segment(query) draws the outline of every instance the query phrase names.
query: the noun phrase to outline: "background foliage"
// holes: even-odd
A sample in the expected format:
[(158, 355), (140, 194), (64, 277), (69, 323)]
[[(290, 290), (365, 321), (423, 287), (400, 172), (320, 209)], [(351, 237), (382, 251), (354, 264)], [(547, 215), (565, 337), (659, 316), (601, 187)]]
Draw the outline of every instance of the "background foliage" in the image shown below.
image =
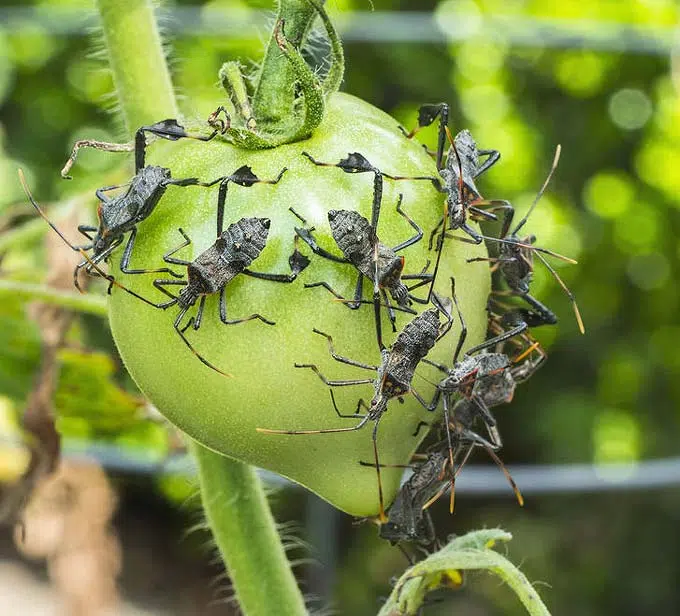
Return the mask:
[[(410, 127), (421, 102), (450, 101), (453, 128), (469, 127), (482, 147), (500, 149), (503, 160), (479, 182), (485, 196), (510, 199), (522, 213), (543, 181), (557, 143), (563, 144), (562, 160), (549, 190), (527, 226), (543, 245), (578, 259), (580, 265), (560, 267), (560, 272), (578, 299), (588, 331), (580, 337), (567, 299), (545, 271), (537, 270), (534, 292), (562, 317), (558, 327), (535, 331), (550, 354), (549, 365), (518, 391), (514, 404), (498, 413), (504, 440), (503, 459), (508, 463), (628, 462), (632, 473), (639, 461), (676, 455), (679, 435), (680, 377), (677, 270), (680, 193), (680, 73), (674, 72), (672, 28), (678, 23), (678, 8), (674, 0), (576, 1), (514, 0), (374, 0), (375, 17), (388, 10), (412, 20), (434, 10), (436, 41), (370, 39), (417, 38), (415, 27), (376, 27), (358, 41), (359, 24), (348, 23), (346, 90), (378, 105)], [(97, 38), (88, 31), (90, 2), (45, 0), (16, 7), (1, 1), (0, 8), (0, 144), (0, 266), (3, 279), (38, 282), (44, 277), (43, 227), (23, 198), (15, 170), (22, 166), (40, 202), (58, 201), (121, 180), (120, 156), (83, 152), (76, 180), (67, 184), (58, 173), (75, 138), (119, 139), (110, 77), (97, 53)], [(550, 583), (541, 593), (555, 614), (680, 613), (677, 519), (680, 505), (676, 487), (643, 491), (530, 495), (522, 511), (509, 494), (493, 499), (460, 494), (455, 515), (450, 519), (443, 504), (435, 511), (439, 529), (460, 534), (472, 528), (499, 525), (513, 533), (511, 556), (531, 579)], [(119, 363), (103, 318), (91, 315), (81, 317), (69, 331), (70, 349), (60, 355), (62, 369), (56, 402), (65, 434), (89, 442), (115, 444), (129, 458), (160, 461), (173, 443), (158, 423), (140, 423), (148, 414)], [(404, 568), (403, 556), (379, 540), (371, 525), (355, 526), (300, 490), (286, 488), (278, 497), (280, 519), (299, 519), (323, 566), (301, 571), (312, 591), (333, 597), (341, 614), (375, 614), (378, 596), (389, 593), (388, 578)], [(258, 57), (260, 40), (221, 34), (204, 12), (204, 22), (191, 20), (205, 10), (270, 9), (270, 0), (216, 0), (210, 3), (180, 2), (165, 7), (192, 11), (164, 21), (172, 46), (171, 57), (186, 116), (205, 118), (220, 98), (215, 75), (224, 59)], [(40, 334), (19, 300), (3, 293), (0, 308), (0, 426), (11, 438), (40, 360)], [(470, 614), (521, 614), (521, 606), (508, 606), (509, 592), (488, 578), (473, 578), (465, 589), (446, 596), (446, 603), (429, 607), (428, 614), (451, 613), (451, 603)], [(169, 509), (177, 509), (188, 491), (182, 481), (133, 475), (120, 482), (122, 494), (153, 484), (159, 525)], [(331, 0), (328, 7), (342, 24), (342, 11), (371, 9), (364, 0)], [(2, 478), (17, 473), (12, 448), (0, 455)], [(9, 245), (18, 232), (23, 240)], [(432, 130), (423, 137), (433, 144)]]

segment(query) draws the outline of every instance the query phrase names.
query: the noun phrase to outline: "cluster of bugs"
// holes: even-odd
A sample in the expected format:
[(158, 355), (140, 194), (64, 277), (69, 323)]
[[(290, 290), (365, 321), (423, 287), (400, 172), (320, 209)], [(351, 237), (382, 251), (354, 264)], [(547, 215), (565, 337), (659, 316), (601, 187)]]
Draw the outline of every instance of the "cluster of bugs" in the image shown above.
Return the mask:
[[(498, 150), (480, 149), (467, 129), (452, 137), (448, 127), (448, 105), (422, 105), (416, 127), (403, 135), (409, 140), (423, 127), (439, 121), (437, 149), (433, 154), (437, 175), (404, 175), (380, 169), (357, 151), (337, 161), (321, 160), (306, 151), (300, 154), (321, 173), (372, 174), (371, 219), (354, 210), (330, 209), (326, 217), (337, 250), (324, 249), (317, 241), (316, 229), (291, 207), (291, 214), (299, 223), (291, 237), (288, 273), (261, 272), (251, 268), (266, 246), (271, 222), (266, 216), (242, 218), (224, 225), (230, 185), (247, 188), (259, 183), (276, 186), (288, 172), (283, 167), (275, 178), (260, 179), (247, 165), (219, 178), (174, 178), (168, 168), (146, 164), (147, 135), (166, 140), (193, 139), (210, 142), (230, 124), (220, 119), (221, 107), (208, 118), (209, 134), (191, 134), (173, 118), (139, 128), (132, 144), (118, 144), (89, 140), (77, 142), (62, 174), (66, 178), (82, 147), (111, 151), (135, 151), (135, 174), (125, 186), (107, 186), (95, 191), (100, 202), (97, 225), (77, 227), (88, 243), (75, 245), (50, 221), (32, 195), (20, 171), (21, 182), (34, 208), (70, 248), (84, 257), (73, 273), (77, 287), (79, 271), (106, 278), (107, 282), (157, 310), (176, 309), (172, 326), (192, 354), (206, 367), (225, 376), (231, 375), (199, 353), (186, 334), (201, 327), (207, 296), (219, 296), (219, 319), (225, 326), (254, 320), (270, 327), (276, 324), (264, 312), (237, 317), (228, 315), (227, 285), (239, 275), (280, 283), (293, 283), (314, 258), (352, 268), (356, 276), (355, 293), (347, 299), (327, 281), (305, 278), (305, 293), (328, 293), (328, 301), (341, 301), (350, 311), (372, 305), (380, 361), (374, 363), (337, 354), (332, 336), (316, 326), (310, 333), (326, 339), (330, 356), (336, 361), (374, 374), (361, 378), (339, 380), (326, 377), (315, 364), (300, 359), (294, 368), (313, 371), (330, 393), (330, 406), (339, 418), (353, 420), (352, 424), (335, 428), (298, 430), (257, 428), (262, 434), (303, 435), (354, 432), (372, 424), (373, 461), (355, 461), (375, 468), (379, 506), (380, 535), (393, 543), (409, 541), (424, 547), (436, 545), (437, 537), (427, 508), (448, 490), (452, 512), (456, 479), (474, 450), (482, 447), (504, 472), (521, 505), (522, 495), (497, 454), (503, 443), (492, 409), (511, 401), (517, 385), (529, 379), (547, 357), (529, 329), (556, 323), (556, 314), (531, 294), (534, 258), (547, 268), (571, 299), (579, 329), (584, 330), (576, 301), (547, 258), (573, 261), (537, 244), (535, 235), (519, 235), (547, 187), (560, 157), (559, 145), (547, 178), (525, 216), (513, 227), (515, 210), (508, 200), (483, 198), (475, 182), (501, 159)], [(179, 227), (177, 244), (162, 255), (163, 268), (132, 267), (138, 228), (158, 207), (170, 186), (194, 191), (219, 186), (215, 209), (216, 233), (214, 242), (191, 261), (178, 257), (178, 252), (191, 244), (193, 239)], [(489, 301), (489, 337), (463, 354), (467, 333), (466, 322), (457, 299), (454, 279), (450, 276), (450, 295), (435, 292), (443, 248), (447, 241), (495, 244), (497, 256), (471, 261), (487, 261), (504, 288), (495, 290)], [(427, 449), (413, 458), (413, 472), (389, 508), (385, 508), (377, 431), (392, 402), (410, 394), (430, 413), (441, 409), (442, 420), (419, 424), (414, 437), (424, 424), (437, 435)], [(384, 182), (430, 182), (442, 195), (441, 219), (434, 229), (425, 230), (410, 216), (401, 194), (394, 205), (383, 204)], [(157, 302), (129, 288), (101, 268), (114, 250), (125, 242), (119, 269), (127, 275), (155, 275), (151, 285), (167, 298)], [(413, 231), (392, 247), (380, 240), (380, 216), (385, 207), (393, 207)], [(341, 412), (334, 393), (337, 388), (368, 385), (373, 388), (371, 399), (358, 398), (354, 412)], [(426, 356), (450, 332), (457, 320), (461, 328), (450, 363), (436, 363)], [(433, 255), (423, 271), (405, 272), (404, 250), (425, 241)], [(412, 385), (417, 369), (426, 364), (439, 373), (432, 395), (424, 395)], [(472, 222), (500, 221), (498, 237), (484, 235)], [(382, 322), (385, 313), (395, 336), (391, 345), (384, 342)], [(397, 312), (407, 314), (409, 320), (398, 329)], [(365, 296), (365, 280), (373, 290)], [(107, 193), (126, 188), (111, 198)]]

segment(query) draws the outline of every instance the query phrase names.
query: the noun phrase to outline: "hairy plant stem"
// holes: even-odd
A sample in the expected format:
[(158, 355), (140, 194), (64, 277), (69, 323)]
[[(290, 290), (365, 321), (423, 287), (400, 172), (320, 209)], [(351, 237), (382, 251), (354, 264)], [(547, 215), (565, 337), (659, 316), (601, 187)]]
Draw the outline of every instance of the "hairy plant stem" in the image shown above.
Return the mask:
[[(191, 448), (198, 464), (203, 500), (209, 525), (229, 571), (241, 610), (246, 616), (268, 616), (272, 614), (298, 616), (306, 614), (303, 598), (297, 586), (280, 540), (259, 479), (252, 468), (207, 449), (195, 442)], [(129, 135), (138, 126), (179, 115), (150, 0), (97, 0), (118, 96)]]
[[(295, 99), (294, 85), (295, 81), (294, 70), (289, 61), (278, 46), (274, 33), (271, 34), (261, 68), (257, 78), (253, 100), (253, 112), (259, 122), (276, 125), (284, 123), (286, 119), (293, 115)], [(279, 0), (277, 20), (284, 20), (286, 38), (296, 48), (300, 49), (308, 34), (316, 14), (313, 5), (307, 0)], [(323, 0), (319, 0), (319, 4), (324, 4)]]
[(215, 453), (192, 441), (191, 449), (198, 463), (200, 487), (204, 510), (215, 540), (221, 552), (244, 612), (249, 615), (299, 616), (307, 613), (290, 568), (280, 566), (286, 559), (262, 486), (253, 468)]
[(150, 0), (95, 0), (101, 17), (105, 41), (118, 99), (125, 122), (127, 133), (131, 135), (138, 126), (168, 118), (177, 118), (178, 110), (158, 28), (155, 20), (153, 4)]

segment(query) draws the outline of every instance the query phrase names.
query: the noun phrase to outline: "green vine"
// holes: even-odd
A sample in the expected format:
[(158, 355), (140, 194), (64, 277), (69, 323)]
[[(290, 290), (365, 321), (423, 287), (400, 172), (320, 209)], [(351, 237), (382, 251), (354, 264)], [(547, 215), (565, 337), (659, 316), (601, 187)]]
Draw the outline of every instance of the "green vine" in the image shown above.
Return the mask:
[(88, 313), (104, 317), (108, 316), (107, 302), (104, 297), (55, 289), (42, 284), (0, 279), (0, 298), (7, 298), (40, 301), (72, 310)]
[(492, 549), (497, 542), (509, 542), (512, 538), (511, 534), (498, 529), (490, 529), (471, 532), (454, 539), (445, 547), (408, 569), (397, 582), (391, 594), (378, 616), (409, 616), (417, 614), (427, 594), (440, 587), (459, 587), (463, 580), (463, 570), (486, 570), (497, 575), (513, 590), (531, 616), (550, 616), (549, 612), (536, 591), (524, 574), (502, 555)]

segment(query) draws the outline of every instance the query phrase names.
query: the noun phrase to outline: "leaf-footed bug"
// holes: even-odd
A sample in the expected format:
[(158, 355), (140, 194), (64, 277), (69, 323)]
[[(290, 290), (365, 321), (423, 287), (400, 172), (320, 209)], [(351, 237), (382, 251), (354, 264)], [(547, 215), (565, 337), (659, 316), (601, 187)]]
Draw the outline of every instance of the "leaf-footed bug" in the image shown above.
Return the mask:
[(18, 173), (20, 182), (27, 197), (40, 216), (45, 220), (50, 227), (68, 247), (82, 255), (86, 264), (100, 276), (109, 282), (109, 289), (114, 285), (129, 294), (146, 303), (150, 304), (150, 301), (118, 282), (110, 275), (103, 271), (100, 267), (87, 253), (84, 248), (73, 245), (68, 239), (47, 216), (41, 207), (34, 198), (28, 186), (22, 169), (18, 169)]
[[(390, 400), (412, 393), (421, 404), (426, 407), (427, 403), (411, 384), (416, 369), (419, 363), (434, 346), (436, 342), (448, 332), (452, 324), (451, 316), (438, 296), (433, 293), (432, 301), (435, 306), (424, 311), (405, 325), (390, 348), (381, 350), (381, 365), (370, 365), (339, 355), (335, 352), (331, 336), (314, 328), (313, 332), (327, 339), (331, 356), (338, 362), (377, 372), (376, 379), (328, 380), (314, 364), (295, 364), (295, 367), (311, 369), (328, 386), (334, 410), (340, 418), (360, 419), (359, 423), (351, 427), (314, 430), (277, 430), (258, 428), (259, 432), (274, 434), (322, 434), (346, 432), (362, 429), (371, 419), (375, 422), (372, 437), (378, 484), (379, 502), (379, 515), (381, 522), (385, 521), (384, 505), (377, 442), (377, 433), (380, 420), (387, 409)], [(354, 414), (343, 414), (336, 405), (333, 388), (371, 383), (374, 388), (374, 395), (369, 405), (360, 398)], [(446, 321), (442, 326), (439, 314), (444, 314)], [(360, 409), (365, 409), (365, 414), (360, 413)]]
[[(168, 119), (149, 126), (144, 126), (138, 129), (133, 143), (117, 144), (92, 140), (82, 140), (75, 143), (70, 157), (62, 170), (62, 177), (69, 179), (68, 173), (75, 162), (79, 150), (84, 146), (107, 151), (135, 151), (135, 175), (129, 183), (126, 191), (113, 198), (108, 197), (106, 193), (124, 186), (109, 186), (98, 189), (96, 195), (100, 202), (98, 210), (98, 226), (80, 225), (77, 229), (92, 242), (80, 248), (92, 251), (91, 262), (98, 263), (106, 259), (123, 240), (125, 233), (130, 232), (120, 264), (121, 271), (127, 274), (147, 273), (153, 270), (130, 269), (129, 264), (137, 234), (137, 225), (151, 215), (169, 186), (190, 186), (199, 185), (198, 178), (172, 179), (170, 169), (145, 164), (146, 148), (145, 132), (170, 140), (186, 138), (208, 141), (218, 134), (217, 129), (207, 136), (191, 135), (174, 119)], [(74, 269), (74, 284), (78, 287), (77, 274), (83, 266), (88, 273), (92, 271), (92, 264), (84, 261)], [(152, 271), (177, 276), (170, 268), (159, 268)]]
[[(305, 284), (305, 288), (323, 287), (351, 309), (357, 309), (363, 303), (373, 303), (376, 311), (376, 330), (379, 348), (383, 348), (379, 307), (381, 297), (386, 306), (392, 327), (396, 331), (394, 308), (390, 303), (386, 293), (386, 289), (397, 303), (397, 309), (414, 313), (410, 306), (412, 302), (425, 303), (426, 301), (412, 295), (402, 280), (416, 279), (426, 283), (433, 280), (435, 273), (403, 274), (404, 258), (397, 255), (398, 251), (417, 242), (422, 236), (422, 231), (401, 209), (401, 194), (397, 206), (397, 212), (406, 218), (416, 231), (416, 235), (391, 249), (380, 241), (369, 221), (357, 212), (348, 210), (331, 210), (327, 215), (334, 239), (343, 253), (343, 257), (336, 256), (320, 247), (312, 234), (313, 228), (295, 228), (297, 235), (303, 239), (315, 254), (336, 262), (352, 264), (359, 271), (353, 300), (347, 300), (335, 290), (325, 281)], [(364, 276), (374, 283), (374, 302), (366, 302), (362, 299)], [(295, 216), (301, 217), (294, 211)]]
[[(357, 309), (362, 303), (364, 276), (374, 283), (373, 303), (376, 315), (376, 328), (379, 348), (384, 348), (381, 332), (379, 297), (386, 304), (393, 331), (397, 332), (394, 312), (387, 297), (386, 290), (401, 310), (412, 312), (410, 305), (414, 301), (425, 305), (429, 303), (436, 274), (436, 267), (434, 273), (403, 274), (404, 257), (396, 254), (421, 240), (423, 235), (422, 229), (402, 209), (403, 195), (399, 195), (396, 210), (415, 231), (415, 235), (393, 247), (388, 247), (380, 241), (377, 232), (383, 193), (383, 176), (395, 180), (434, 180), (425, 176), (411, 177), (387, 175), (375, 167), (362, 155), (355, 151), (336, 164), (318, 162), (307, 152), (302, 153), (317, 166), (337, 167), (348, 173), (370, 172), (374, 174), (371, 222), (354, 210), (329, 210), (328, 219), (332, 234), (343, 256), (334, 255), (319, 246), (312, 233), (315, 228), (296, 228), (296, 232), (309, 246), (315, 254), (335, 262), (352, 264), (359, 272), (353, 300), (347, 301), (326, 282), (306, 283), (305, 288), (324, 287), (337, 298), (345, 302), (350, 309)], [(423, 300), (412, 295), (409, 291), (431, 281), (428, 297)], [(403, 280), (420, 280), (411, 289), (406, 286)], [(294, 214), (305, 223), (304, 219), (293, 210)]]
[(387, 513), (388, 520), (380, 525), (379, 536), (393, 544), (403, 541), (414, 541), (420, 544), (429, 545), (435, 541), (435, 532), (431, 517), (425, 506), (431, 500), (433, 496), (439, 493), (443, 482), (448, 484), (448, 479), (444, 479), (445, 469), (448, 462), (448, 456), (443, 451), (434, 451), (427, 455), (426, 460), (417, 466), (411, 476), (401, 487), (395, 499)]
[[(145, 303), (164, 310), (177, 304), (180, 309), (172, 326), (187, 346), (203, 364), (221, 374), (226, 374), (200, 355), (185, 336), (186, 330), (191, 326), (197, 331), (201, 325), (207, 296), (219, 293), (219, 314), (221, 322), (226, 325), (237, 324), (256, 319), (273, 326), (274, 322), (257, 313), (238, 319), (227, 319), (226, 286), (239, 274), (276, 282), (292, 283), (309, 262), (297, 249), (297, 237), (294, 238), (295, 249), (289, 258), (290, 274), (282, 274), (259, 272), (248, 269), (249, 265), (259, 256), (266, 244), (270, 223), (269, 218), (242, 218), (220, 233), (215, 242), (191, 262), (173, 256), (180, 250), (190, 245), (191, 240), (183, 230), (178, 229), (185, 241), (162, 257), (166, 263), (185, 266), (187, 270), (186, 280), (156, 279), (153, 285), (172, 299), (163, 303), (157, 303), (144, 299)], [(195, 317), (191, 317), (185, 325), (181, 326), (182, 320), (188, 311), (197, 301), (199, 305)], [(172, 295), (167, 286), (183, 286), (178, 295)]]
[[(489, 454), (499, 462), (492, 450), (500, 448), (500, 436), (496, 428), (496, 421), (488, 408), (511, 400), (516, 385), (512, 375), (510, 358), (503, 353), (477, 353), (498, 343), (497, 338), (493, 338), (468, 350), (463, 359), (459, 360), (459, 355), (467, 335), (466, 325), (456, 297), (454, 280), (452, 278), (452, 297), (461, 325), (461, 331), (450, 367), (424, 358), (423, 362), (435, 367), (446, 375), (437, 385), (433, 400), (425, 407), (431, 411), (435, 410), (442, 398), (450, 468), (454, 469), (454, 458), (455, 444), (449, 427), (453, 426), (458, 442), (462, 438), (470, 442), (486, 446), (487, 442), (471, 430), (472, 424), (477, 417), (481, 417), (486, 425), (494, 445), (489, 445)], [(464, 401), (470, 401), (470, 406), (459, 407), (460, 417), (451, 414), (454, 396), (461, 396)], [(453, 508), (453, 483), (456, 474), (452, 469), (451, 478), (451, 511)], [(429, 425), (421, 421), (416, 430), (416, 435), (421, 425)], [(521, 501), (521, 494), (517, 497)]]
[[(506, 364), (502, 358), (495, 357), (488, 363), (486, 372), (475, 374), (471, 395), (463, 397), (455, 403), (448, 421), (444, 427), (448, 436), (443, 443), (450, 448), (452, 444), (455, 449), (455, 457), (462, 457), (456, 468), (450, 465), (450, 511), (453, 511), (456, 478), (469, 458), (475, 447), (482, 447), (502, 471), (511, 487), (520, 506), (524, 506), (524, 499), (518, 487), (503, 462), (496, 453), (502, 446), (502, 440), (494, 418), (489, 409), (511, 401), (517, 384), (524, 382), (542, 365), (547, 356), (537, 343), (533, 343), (530, 347), (518, 356), (508, 361), (506, 366), (493, 371), (487, 369), (493, 364)], [(486, 426), (489, 436), (489, 441), (481, 436), (472, 429), (478, 417), (482, 419)], [(426, 507), (440, 496), (441, 492), (427, 503)], [(447, 404), (446, 397), (451, 394), (444, 393), (444, 403)], [(537, 352), (537, 357), (531, 358), (533, 352)], [(489, 353), (478, 356), (491, 355), (502, 355)], [(463, 445), (467, 446), (463, 452)]]
[[(558, 283), (571, 301), (580, 332), (585, 333), (583, 321), (574, 296), (548, 261), (544, 255), (555, 257), (568, 262), (575, 263), (575, 261), (552, 251), (534, 245), (536, 238), (533, 234), (520, 239), (519, 233), (543, 195), (558, 164), (561, 150), (558, 144), (551, 168), (542, 186), (525, 215), (511, 231), (505, 230), (499, 238), (487, 238), (500, 244), (498, 257), (468, 259), (468, 262), (486, 261), (491, 263), (493, 268), (499, 270), (510, 290), (510, 294), (519, 296), (530, 305), (531, 309), (523, 313), (529, 325), (534, 326), (557, 323), (557, 317), (549, 308), (530, 295), (530, 286), (533, 276), (533, 256), (537, 257)], [(503, 292), (496, 292), (497, 296)]]
[[(498, 162), (500, 154), (497, 150), (479, 149), (469, 130), (462, 130), (452, 139), (448, 128), (449, 106), (445, 103), (420, 106), (418, 118), (418, 126), (406, 135), (410, 139), (422, 128), (431, 124), (439, 117), (438, 143), (435, 162), (444, 184), (435, 184), (446, 196), (446, 203), (449, 219), (448, 226), (451, 231), (462, 229), (470, 238), (457, 237), (462, 241), (480, 244), (485, 237), (467, 224), (468, 215), (477, 220), (498, 220), (493, 210), (503, 210), (502, 229), (505, 233), (510, 226), (515, 210), (507, 200), (488, 200), (481, 197), (474, 180)], [(431, 249), (434, 237), (442, 223), (443, 219), (431, 233), (429, 244)], [(451, 144), (444, 163), (444, 148), (447, 135)], [(480, 162), (480, 156), (487, 156), (484, 161)]]
[[(150, 271), (129, 268), (129, 264), (137, 234), (137, 225), (150, 216), (169, 186), (194, 186), (199, 184), (198, 178), (172, 179), (170, 170), (162, 167), (148, 166), (141, 169), (139, 173), (132, 178), (127, 191), (113, 198), (109, 198), (105, 193), (121, 186), (110, 186), (97, 189), (96, 195), (100, 202), (98, 210), (98, 226), (79, 225), (77, 230), (92, 242), (73, 249), (92, 250), (91, 260), (86, 260), (77, 265), (74, 271), (74, 285), (79, 288), (77, 277), (79, 270), (84, 267), (89, 274), (92, 270), (92, 264), (106, 260), (113, 250), (121, 244), (126, 233), (130, 232), (120, 263), (120, 270), (127, 274), (137, 274)], [(177, 276), (170, 268), (158, 268), (152, 271), (159, 273), (167, 273)]]

